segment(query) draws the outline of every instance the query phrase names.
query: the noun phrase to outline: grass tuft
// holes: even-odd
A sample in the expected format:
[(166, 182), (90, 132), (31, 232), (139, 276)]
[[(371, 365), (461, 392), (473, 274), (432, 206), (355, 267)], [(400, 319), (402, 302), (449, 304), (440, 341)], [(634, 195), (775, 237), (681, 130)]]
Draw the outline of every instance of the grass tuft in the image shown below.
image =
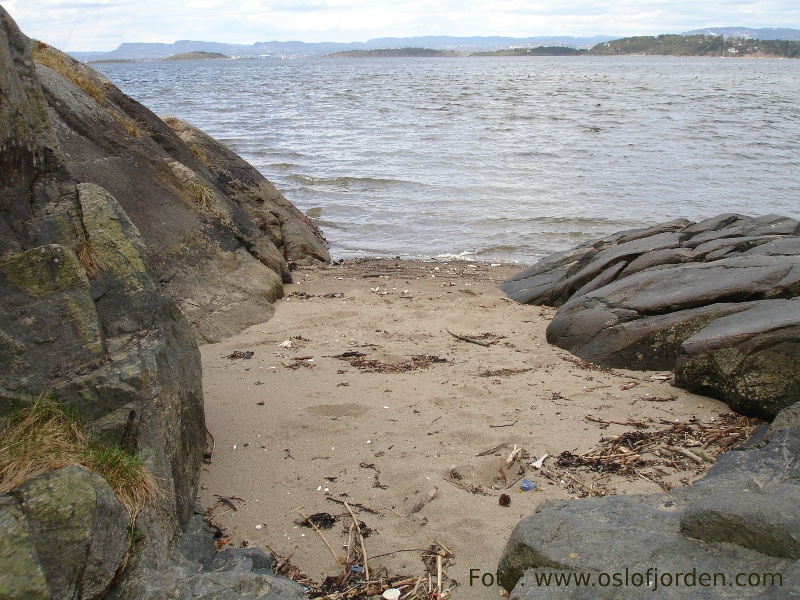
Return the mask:
[(210, 187), (209, 186), (195, 182), (190, 185), (189, 192), (193, 200), (205, 211), (210, 211), (213, 199)]
[(80, 238), (72, 248), (87, 273), (92, 278), (97, 278), (99, 274), (104, 268), (102, 262), (98, 256), (94, 246), (87, 235)]
[(133, 523), (141, 510), (152, 504), (163, 495), (155, 480), (138, 457), (118, 448), (98, 443), (88, 439), (81, 433), (80, 423), (49, 398), (41, 395), (32, 405), (16, 411), (0, 422), (0, 494), (44, 473), (71, 465), (81, 465), (105, 478), (114, 492), (118, 500), (128, 511)]
[(58, 73), (70, 81), (83, 91), (93, 98), (101, 106), (106, 99), (106, 91), (103, 85), (99, 83), (85, 73), (79, 71), (74, 65), (70, 64), (65, 56), (52, 50), (52, 48), (43, 42), (38, 41), (33, 44), (31, 51), (34, 62), (45, 66)]

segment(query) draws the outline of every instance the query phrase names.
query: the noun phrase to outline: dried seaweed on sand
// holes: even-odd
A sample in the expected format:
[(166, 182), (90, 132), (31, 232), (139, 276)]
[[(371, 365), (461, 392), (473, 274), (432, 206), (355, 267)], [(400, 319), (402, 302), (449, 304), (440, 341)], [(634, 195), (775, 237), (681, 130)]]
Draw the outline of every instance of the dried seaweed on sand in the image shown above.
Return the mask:
[[(731, 413), (723, 413), (719, 417), (704, 423), (693, 421), (674, 423), (665, 428), (654, 431), (634, 430), (618, 435), (602, 437), (598, 446), (582, 454), (564, 451), (557, 457), (556, 466), (560, 471), (556, 473), (543, 468), (542, 473), (551, 479), (561, 481), (572, 491), (581, 496), (601, 496), (610, 493), (602, 479), (609, 475), (622, 475), (642, 478), (668, 490), (675, 485), (668, 479), (672, 476), (687, 474), (700, 475), (715, 461), (715, 457), (745, 442), (752, 434), (761, 421)], [(594, 478), (590, 483), (581, 477), (594, 473)], [(689, 478), (683, 476), (680, 481), (687, 483)]]

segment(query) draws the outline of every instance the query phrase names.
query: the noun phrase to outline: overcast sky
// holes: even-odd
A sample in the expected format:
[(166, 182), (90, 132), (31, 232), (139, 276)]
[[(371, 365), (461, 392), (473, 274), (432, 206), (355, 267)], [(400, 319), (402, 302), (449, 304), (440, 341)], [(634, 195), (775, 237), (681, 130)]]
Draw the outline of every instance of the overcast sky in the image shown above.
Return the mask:
[(403, 37), (427, 35), (480, 36), (499, 35), (517, 37), (548, 35), (590, 36), (599, 34), (617, 36), (675, 33), (710, 26), (787, 27), (800, 29), (800, 0), (571, 0), (528, 1), (524, 0), (412, 0), (404, 1), (370, 0), (0, 0), (25, 34), (67, 51), (109, 51), (124, 42), (172, 42), (183, 39), (249, 44), (262, 41), (350, 42), (382, 37)]

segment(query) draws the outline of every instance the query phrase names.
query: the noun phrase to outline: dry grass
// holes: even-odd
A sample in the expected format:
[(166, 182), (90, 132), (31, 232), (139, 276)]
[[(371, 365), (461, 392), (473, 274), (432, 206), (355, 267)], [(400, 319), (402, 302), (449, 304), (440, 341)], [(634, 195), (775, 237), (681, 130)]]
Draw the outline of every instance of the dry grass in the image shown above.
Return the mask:
[(191, 144), (189, 147), (191, 154), (197, 159), (205, 166), (208, 167), (210, 166), (210, 162), (204, 149), (196, 144)]
[(108, 114), (132, 137), (139, 140), (141, 137), (141, 132), (137, 124), (132, 120), (115, 112), (115, 111), (107, 109)]
[(155, 481), (138, 458), (120, 449), (99, 444), (83, 436), (78, 421), (67, 414), (50, 399), (40, 396), (31, 406), (21, 409), (0, 422), (0, 494), (44, 473), (67, 466), (80, 465), (104, 477), (111, 487), (119, 501), (130, 513), (132, 523), (143, 508), (154, 503), (163, 494)]
[(207, 212), (211, 212), (211, 208), (213, 200), (212, 194), (210, 188), (206, 185), (195, 182), (190, 185), (189, 192), (195, 203)]
[(81, 237), (72, 248), (90, 278), (97, 278), (104, 267), (101, 260), (98, 256), (94, 247), (88, 237)]
[(88, 75), (79, 71), (75, 66), (69, 63), (67, 58), (59, 53), (54, 52), (47, 44), (38, 41), (33, 44), (32, 51), (32, 56), (35, 62), (45, 66), (60, 74), (94, 99), (98, 104), (102, 105), (106, 97), (106, 91), (103, 85), (96, 81)]

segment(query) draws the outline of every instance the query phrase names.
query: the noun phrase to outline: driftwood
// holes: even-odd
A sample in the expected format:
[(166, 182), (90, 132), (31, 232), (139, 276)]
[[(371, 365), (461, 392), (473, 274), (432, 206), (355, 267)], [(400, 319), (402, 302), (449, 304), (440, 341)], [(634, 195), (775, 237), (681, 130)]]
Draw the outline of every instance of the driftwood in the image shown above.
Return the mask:
[(410, 515), (418, 512), (435, 497), (438, 491), (438, 487), (433, 487), (426, 495), (413, 506), (409, 514)]
[(491, 342), (487, 342), (482, 340), (477, 339), (473, 337), (456, 334), (452, 332), (448, 329), (445, 329), (450, 335), (457, 339), (462, 341), (479, 345), (486, 347), (491, 346)]

